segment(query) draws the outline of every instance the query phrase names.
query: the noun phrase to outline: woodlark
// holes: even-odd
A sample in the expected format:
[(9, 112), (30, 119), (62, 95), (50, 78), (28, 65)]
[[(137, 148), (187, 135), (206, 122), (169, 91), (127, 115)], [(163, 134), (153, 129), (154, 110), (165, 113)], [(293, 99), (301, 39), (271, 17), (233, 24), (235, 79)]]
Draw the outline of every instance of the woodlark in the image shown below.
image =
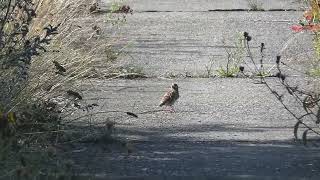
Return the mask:
[(168, 106), (172, 109), (169, 111), (174, 112), (173, 105), (178, 98), (179, 98), (179, 94), (178, 85), (176, 84), (172, 84), (171, 89), (165, 93), (163, 97), (159, 106), (162, 107), (160, 106), (166, 105), (164, 106)]

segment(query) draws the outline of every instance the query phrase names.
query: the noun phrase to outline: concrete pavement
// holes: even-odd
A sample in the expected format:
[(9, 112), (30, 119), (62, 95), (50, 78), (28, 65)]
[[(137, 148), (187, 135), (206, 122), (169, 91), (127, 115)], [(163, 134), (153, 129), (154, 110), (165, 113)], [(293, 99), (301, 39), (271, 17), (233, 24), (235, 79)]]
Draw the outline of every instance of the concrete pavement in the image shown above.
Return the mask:
[[(233, 179), (314, 179), (320, 176), (320, 156), (319, 149), (313, 147), (306, 148), (293, 140), (293, 126), (296, 122), (286, 111), (266, 87), (250, 79), (238, 78), (227, 79), (223, 78), (196, 78), (203, 72), (211, 57), (213, 57), (213, 72), (226, 63), (225, 49), (235, 48), (233, 43), (238, 32), (248, 31), (253, 37), (254, 56), (258, 56), (258, 48), (261, 42), (266, 43), (266, 67), (273, 67), (276, 55), (281, 54), (286, 62), (295, 67), (303, 70), (308, 63), (307, 56), (313, 53), (309, 51), (311, 39), (307, 34), (293, 35), (289, 27), (296, 23), (301, 15), (302, 11), (267, 11), (261, 12), (231, 11), (208, 11), (215, 9), (239, 9), (247, 7), (246, 1), (227, 1), (213, 0), (189, 1), (175, 0), (169, 1), (147, 0), (132, 0), (127, 3), (137, 11), (127, 18), (127, 23), (120, 28), (121, 40), (119, 47), (130, 44), (114, 66), (130, 66), (141, 67), (150, 78), (134, 80), (115, 79), (111, 80), (91, 80), (81, 87), (86, 90), (84, 97), (89, 102), (97, 102), (101, 106), (95, 111), (113, 111), (105, 115), (97, 116), (96, 122), (110, 120), (116, 122), (116, 137), (125, 138), (133, 147), (132, 153), (113, 150), (111, 153), (98, 145), (78, 145), (87, 147), (87, 151), (72, 154), (79, 171), (94, 174), (100, 177), (126, 178), (145, 176), (182, 176), (223, 177)], [(181, 96), (176, 105), (176, 113), (163, 112), (158, 106), (160, 98), (173, 81), (179, 84)], [(287, 1), (272, 1), (264, 2), (264, 9), (286, 8), (299, 9), (300, 5)], [(195, 76), (191, 78), (167, 78), (168, 74), (183, 74), (187, 72)], [(286, 103), (297, 112), (302, 111), (293, 99), (287, 98)], [(301, 84), (306, 83), (304, 77), (294, 73), (291, 81)], [(281, 89), (277, 79), (268, 79), (273, 87)], [(134, 118), (124, 114), (128, 111), (136, 113), (140, 118)], [(109, 33), (104, 37), (111, 37)]]

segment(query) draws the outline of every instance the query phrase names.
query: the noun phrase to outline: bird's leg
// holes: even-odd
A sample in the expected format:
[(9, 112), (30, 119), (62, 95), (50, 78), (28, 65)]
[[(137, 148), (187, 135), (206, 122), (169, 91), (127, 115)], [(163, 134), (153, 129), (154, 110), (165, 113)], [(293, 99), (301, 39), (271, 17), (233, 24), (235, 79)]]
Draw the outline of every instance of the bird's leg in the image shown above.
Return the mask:
[(172, 112), (172, 107), (170, 106), (166, 106), (165, 109), (165, 111), (170, 112)]
[(175, 111), (172, 105), (168, 106), (167, 105), (164, 109), (164, 111), (171, 112), (171, 113), (175, 112)]
[(170, 106), (170, 112), (172, 113), (176, 112), (175, 111), (173, 106)]

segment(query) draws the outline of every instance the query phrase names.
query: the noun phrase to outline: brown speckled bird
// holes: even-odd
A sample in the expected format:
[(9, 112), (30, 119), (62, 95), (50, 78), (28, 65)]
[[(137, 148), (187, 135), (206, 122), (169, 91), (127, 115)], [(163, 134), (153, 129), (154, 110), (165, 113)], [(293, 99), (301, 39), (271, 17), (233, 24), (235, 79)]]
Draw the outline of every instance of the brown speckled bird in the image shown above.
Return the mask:
[(168, 92), (167, 91), (164, 95), (159, 106), (162, 107), (160, 106), (166, 105), (164, 106), (168, 106), (172, 109), (169, 111), (174, 112), (173, 105), (178, 98), (179, 98), (179, 94), (178, 85), (176, 84), (172, 84), (171, 88)]

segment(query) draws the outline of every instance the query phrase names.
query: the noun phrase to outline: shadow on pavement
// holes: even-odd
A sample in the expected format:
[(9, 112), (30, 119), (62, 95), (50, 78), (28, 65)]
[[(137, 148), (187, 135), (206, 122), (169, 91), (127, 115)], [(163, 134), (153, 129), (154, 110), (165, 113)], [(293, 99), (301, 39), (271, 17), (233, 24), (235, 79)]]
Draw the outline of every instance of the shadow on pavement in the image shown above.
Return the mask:
[[(230, 140), (208, 141), (195, 141), (186, 137), (180, 139), (169, 137), (154, 129), (147, 132), (142, 130), (116, 129), (122, 133), (137, 134), (141, 136), (146, 136), (147, 141), (140, 140), (134, 141), (129, 141), (125, 146), (117, 146), (105, 144), (102, 140), (98, 143), (90, 143), (76, 144), (75, 148), (85, 147), (85, 151), (69, 153), (67, 156), (72, 158), (75, 164), (75, 172), (84, 176), (88, 174), (95, 175), (99, 180), (99, 177), (109, 177), (113, 179), (139, 179), (143, 176), (183, 176), (183, 179), (193, 179), (196, 175), (198, 179), (210, 179), (214, 178), (225, 179), (313, 179), (320, 177), (320, 149), (313, 147), (304, 147), (300, 143), (296, 143), (292, 140), (274, 141), (238, 141)], [(222, 131), (233, 131), (242, 129), (230, 129), (217, 126), (209, 128), (211, 130), (216, 128)], [(206, 130), (199, 127), (195, 129), (206, 131)], [(264, 128), (257, 128), (258, 132)], [(242, 130), (250, 132), (247, 128)]]

